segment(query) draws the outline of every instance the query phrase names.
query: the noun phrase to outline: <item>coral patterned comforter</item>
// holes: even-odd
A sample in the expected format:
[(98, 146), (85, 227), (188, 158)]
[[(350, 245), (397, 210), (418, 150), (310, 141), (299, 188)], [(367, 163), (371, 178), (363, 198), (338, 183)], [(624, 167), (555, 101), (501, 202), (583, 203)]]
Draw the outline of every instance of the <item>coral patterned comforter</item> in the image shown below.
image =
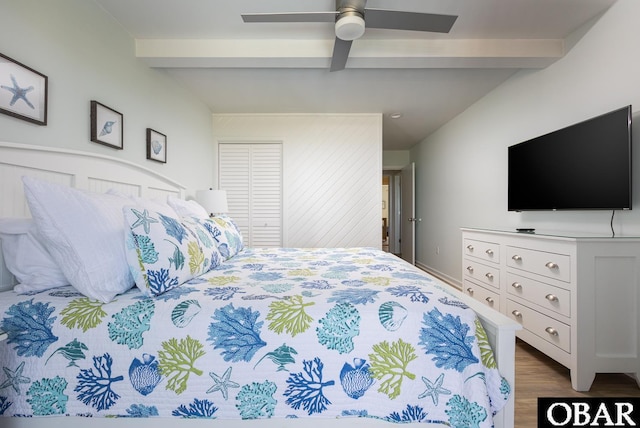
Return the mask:
[(510, 385), (499, 375), (485, 334), (473, 311), (428, 275), (392, 255), (373, 249), (247, 249), (215, 269), (156, 298), (147, 298), (136, 287), (107, 305), (83, 296), (68, 286), (28, 296), (7, 292), (0, 294), (0, 328), (9, 335), (0, 345), (0, 413), (3, 417), (62, 415), (102, 417), (148, 417), (228, 419), (361, 417), (387, 420), (391, 422), (429, 422), (446, 426), (492, 426), (492, 415), (503, 407), (510, 393)]

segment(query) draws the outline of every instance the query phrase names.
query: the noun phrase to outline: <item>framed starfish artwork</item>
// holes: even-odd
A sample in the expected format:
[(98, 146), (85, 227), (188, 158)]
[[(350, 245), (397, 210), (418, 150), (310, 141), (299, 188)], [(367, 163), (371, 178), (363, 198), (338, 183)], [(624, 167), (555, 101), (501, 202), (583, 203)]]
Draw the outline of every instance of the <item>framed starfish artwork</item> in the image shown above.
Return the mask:
[(117, 149), (123, 149), (123, 115), (116, 111), (92, 99), (91, 104), (91, 141)]
[(147, 128), (147, 159), (153, 160), (158, 162), (165, 163), (167, 162), (167, 137), (163, 134), (156, 131), (150, 128)]
[(40, 125), (47, 125), (48, 77), (0, 53), (0, 112), (14, 117)]

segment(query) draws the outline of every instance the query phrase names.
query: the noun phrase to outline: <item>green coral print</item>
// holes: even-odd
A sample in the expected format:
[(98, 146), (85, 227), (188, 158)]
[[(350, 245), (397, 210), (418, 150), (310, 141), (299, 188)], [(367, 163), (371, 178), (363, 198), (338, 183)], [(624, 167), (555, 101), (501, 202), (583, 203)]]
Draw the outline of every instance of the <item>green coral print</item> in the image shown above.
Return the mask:
[(236, 276), (215, 276), (217, 277), (208, 278), (208, 282), (212, 285), (217, 286), (222, 286), (240, 281), (241, 278), (240, 278)]
[(190, 241), (188, 244), (188, 251), (190, 258), (189, 263), (190, 273), (193, 275), (201, 271), (203, 264), (204, 266), (205, 258), (204, 253), (196, 241)]
[(199, 341), (187, 336), (186, 338), (179, 341), (175, 338), (162, 342), (162, 350), (158, 352), (159, 358), (159, 363), (158, 368), (161, 374), (167, 377), (167, 383), (166, 388), (180, 394), (186, 390), (189, 377), (191, 373), (200, 376), (203, 374), (202, 370), (197, 369), (194, 365), (197, 359), (205, 355), (204, 347)]
[(367, 283), (374, 285), (382, 286), (386, 286), (390, 285), (391, 281), (391, 279), (390, 278), (382, 277), (366, 277), (362, 278), (362, 280)]
[(155, 310), (155, 305), (152, 299), (146, 299), (123, 308), (120, 312), (113, 315), (113, 321), (108, 324), (109, 339), (119, 344), (127, 345), (129, 349), (139, 349), (143, 343), (143, 334), (150, 329), (150, 322)]
[(402, 381), (405, 376), (412, 380), (415, 379), (415, 375), (407, 371), (407, 365), (412, 361), (416, 359), (415, 348), (410, 344), (400, 340), (389, 344), (386, 340), (373, 346), (373, 353), (369, 354), (370, 365), (369, 372), (374, 379), (383, 380), (377, 391), (388, 395), (390, 399), (396, 398), (401, 392), (401, 387)]
[(66, 405), (69, 397), (63, 393), (67, 385), (67, 380), (58, 376), (54, 378), (44, 378), (33, 383), (27, 392), (29, 397), (26, 401), (31, 405), (34, 415), (39, 416), (62, 414), (66, 413)]
[(476, 336), (478, 340), (478, 344), (480, 349), (481, 360), (485, 367), (490, 369), (497, 368), (497, 365), (495, 361), (494, 354), (490, 345), (487, 334), (485, 330), (477, 318), (475, 321), (476, 332)]
[(328, 311), (325, 317), (319, 320), (320, 325), (316, 330), (318, 338), (320, 343), (330, 349), (337, 350), (340, 354), (349, 353), (354, 349), (353, 338), (359, 335), (360, 315), (355, 306), (347, 302), (341, 302)]
[(277, 388), (275, 383), (268, 381), (261, 383), (254, 382), (243, 386), (236, 397), (237, 402), (236, 407), (239, 411), (242, 419), (255, 419), (273, 416), (277, 401), (272, 397)]
[(284, 330), (293, 337), (307, 330), (314, 319), (305, 312), (305, 307), (311, 306), (315, 304), (314, 302), (304, 303), (301, 295), (295, 295), (285, 300), (272, 302), (269, 306), (270, 310), (266, 318), (270, 322), (268, 328), (278, 334), (281, 334)]
[(312, 276), (315, 274), (313, 270), (307, 268), (305, 269), (294, 269), (289, 271), (288, 274), (290, 276)]
[(102, 321), (107, 314), (102, 308), (104, 304), (97, 300), (93, 300), (86, 297), (74, 299), (61, 312), (62, 318), (61, 323), (70, 329), (79, 328), (85, 332), (90, 329), (97, 327)]

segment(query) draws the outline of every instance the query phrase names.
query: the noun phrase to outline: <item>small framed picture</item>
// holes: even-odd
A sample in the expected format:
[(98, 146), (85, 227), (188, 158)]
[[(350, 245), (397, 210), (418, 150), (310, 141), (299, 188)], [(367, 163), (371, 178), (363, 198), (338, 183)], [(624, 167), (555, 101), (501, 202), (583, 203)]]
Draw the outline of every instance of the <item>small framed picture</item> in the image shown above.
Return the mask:
[(123, 115), (116, 111), (96, 101), (91, 101), (91, 141), (117, 149), (123, 149)]
[(147, 159), (148, 159), (163, 163), (166, 163), (167, 159), (167, 136), (150, 128), (147, 128), (146, 132), (147, 146)]
[(47, 125), (48, 77), (0, 53), (0, 112), (20, 119), (40, 125)]

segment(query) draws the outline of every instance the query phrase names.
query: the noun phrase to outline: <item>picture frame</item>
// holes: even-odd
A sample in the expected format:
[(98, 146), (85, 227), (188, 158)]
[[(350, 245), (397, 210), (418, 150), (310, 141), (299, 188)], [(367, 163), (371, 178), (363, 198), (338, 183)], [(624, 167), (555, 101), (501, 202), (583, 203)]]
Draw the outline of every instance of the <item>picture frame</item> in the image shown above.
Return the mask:
[(121, 150), (123, 149), (123, 115), (115, 110), (92, 99), (91, 104), (91, 141), (100, 144)]
[(167, 137), (163, 134), (148, 127), (146, 131), (147, 149), (147, 159), (163, 163), (167, 163)]
[(48, 77), (41, 73), (9, 57), (0, 53), (0, 113), (43, 126), (47, 125), (48, 103)]

